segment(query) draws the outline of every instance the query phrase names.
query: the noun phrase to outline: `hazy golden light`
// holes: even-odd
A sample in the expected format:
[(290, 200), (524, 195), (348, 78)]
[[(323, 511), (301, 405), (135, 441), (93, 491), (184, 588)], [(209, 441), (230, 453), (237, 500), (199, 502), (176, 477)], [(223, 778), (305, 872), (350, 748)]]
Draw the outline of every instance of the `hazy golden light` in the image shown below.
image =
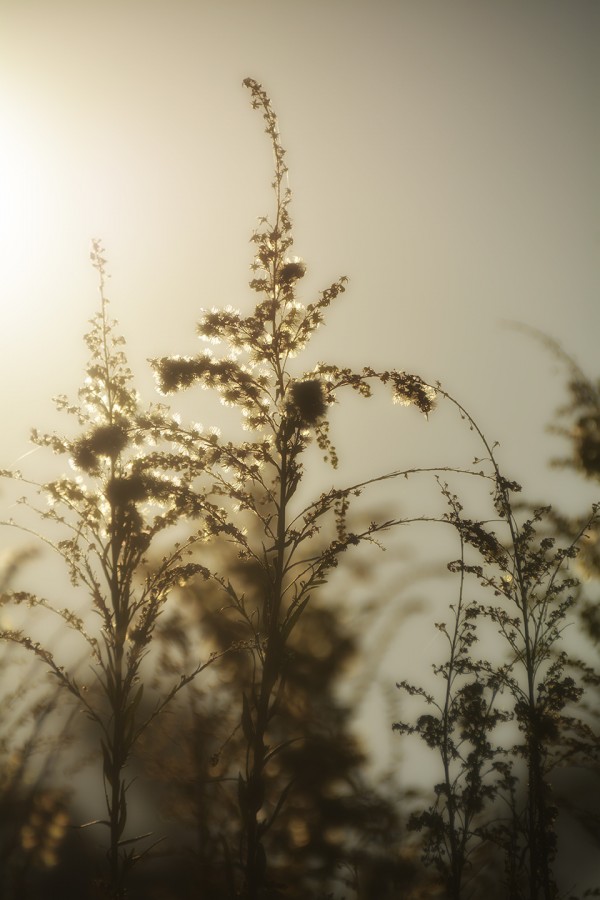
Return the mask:
[[(597, 116), (594, 105), (598, 66), (592, 17), (580, 3), (416, 4), (406, 0), (298, 2), (289, 15), (280, 0), (211, 2), (115, 0), (85, 4), (78, 0), (0, 0), (0, 290), (2, 466), (41, 468), (47, 455), (29, 450), (29, 428), (55, 429), (53, 394), (77, 395), (88, 354), (81, 338), (98, 306), (97, 282), (88, 257), (90, 238), (101, 238), (107, 257), (107, 293), (144, 403), (158, 401), (148, 357), (201, 352), (194, 329), (201, 308), (238, 308), (247, 316), (257, 298), (247, 285), (253, 248), (248, 239), (260, 215), (272, 213), (270, 150), (240, 82), (250, 74), (265, 85), (277, 112), (293, 192), (294, 251), (308, 263), (298, 300), (314, 304), (319, 290), (343, 274), (350, 276), (348, 291), (332, 307), (295, 375), (319, 362), (414, 371), (461, 399), (491, 440), (501, 439), (500, 456), (507, 475), (523, 482), (529, 498), (581, 507), (588, 501), (589, 485), (572, 487), (545, 467), (552, 450), (545, 429), (556, 407), (562, 383), (539, 348), (501, 326), (502, 320), (519, 320), (556, 337), (592, 376), (597, 369), (598, 301)], [(328, 585), (356, 634), (364, 626), (365, 669), (374, 685), (365, 691), (349, 668), (346, 688), (369, 753), (381, 771), (397, 767), (394, 721), (397, 679), (424, 670), (443, 652), (441, 632), (424, 635), (423, 617), (444, 618), (449, 599), (430, 560), (455, 558), (457, 548), (420, 535), (363, 563), (365, 575)], [(329, 412), (346, 484), (410, 465), (459, 464), (472, 457), (471, 437), (443, 408), (427, 422), (391, 403), (389, 392), (367, 404), (355, 394)], [(172, 406), (235, 439), (233, 412), (198, 390)], [(32, 569), (44, 592), (60, 597), (63, 581), (45, 561)], [(394, 494), (385, 482), (374, 500), (404, 508), (416, 495), (408, 481)], [(335, 479), (314, 455), (306, 469), (308, 488), (327, 489)], [(360, 611), (381, 601), (383, 625), (372, 642)], [(320, 633), (309, 635), (311, 657), (321, 665), (336, 647)], [(310, 837), (303, 821), (291, 820), (290, 839), (300, 849)], [(420, 749), (402, 766), (421, 772)], [(48, 454), (54, 478), (64, 463)], [(33, 847), (38, 833), (30, 829), (22, 838)], [(326, 837), (341, 842), (343, 833), (333, 829)], [(412, 564), (422, 581), (410, 583)]]
[(50, 217), (52, 187), (44, 159), (44, 149), (39, 144), (34, 130), (17, 108), (10, 108), (5, 101), (0, 112), (2, 131), (0, 135), (1, 208), (0, 219), (0, 257), (5, 298), (3, 321), (7, 315), (18, 315), (19, 311), (10, 302), (11, 289), (21, 288), (24, 280), (32, 279), (33, 271), (44, 251), (42, 236), (44, 228)]

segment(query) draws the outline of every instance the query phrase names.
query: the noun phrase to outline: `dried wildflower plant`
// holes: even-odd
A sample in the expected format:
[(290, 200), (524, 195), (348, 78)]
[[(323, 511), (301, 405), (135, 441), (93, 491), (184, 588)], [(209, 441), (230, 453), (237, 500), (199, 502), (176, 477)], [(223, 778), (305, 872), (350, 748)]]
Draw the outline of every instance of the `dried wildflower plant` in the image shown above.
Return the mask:
[[(33, 433), (34, 443), (69, 461), (74, 472), (41, 484), (13, 470), (0, 473), (23, 488), (22, 512), (40, 517), (41, 530), (10, 521), (2, 524), (38, 534), (65, 565), (80, 601), (69, 608), (29, 591), (5, 590), (4, 602), (56, 616), (81, 643), (94, 680), (86, 685), (76, 664), (61, 664), (47, 645), (23, 629), (2, 624), (0, 638), (37, 656), (95, 724), (103, 770), (107, 816), (93, 821), (108, 828), (107, 893), (124, 898), (127, 872), (152, 848), (128, 832), (128, 763), (148, 726), (180, 690), (225, 653), (244, 651), (233, 685), (241, 685), (236, 725), (228, 744), (228, 768), (220, 786), (227, 792), (233, 767), (238, 775), (221, 811), (237, 818), (237, 828), (228, 823), (222, 850), (230, 897), (282, 896), (277, 880), (277, 827), (293, 804), (297, 785), (285, 762), (300, 735), (286, 733), (287, 685), (293, 682), (292, 646), (303, 634), (304, 612), (350, 548), (377, 540), (385, 530), (414, 521), (441, 523), (455, 532), (461, 552), (449, 566), (459, 582), (449, 621), (436, 624), (448, 644), (447, 658), (433, 667), (440, 693), (403, 681), (399, 687), (427, 708), (415, 721), (396, 723), (397, 732), (417, 735), (438, 757), (442, 774), (429, 807), (412, 815), (411, 826), (423, 836), (424, 861), (437, 869), (447, 896), (455, 899), (481, 895), (481, 870), (504, 853), (506, 896), (534, 900), (558, 896), (552, 866), (556, 848), (555, 812), (551, 795), (552, 768), (569, 752), (597, 753), (598, 740), (576, 714), (583, 687), (574, 680), (561, 636), (573, 609), (576, 584), (569, 567), (586, 535), (599, 527), (597, 506), (561, 547), (544, 530), (552, 515), (542, 507), (525, 516), (515, 497), (521, 488), (502, 474), (493, 447), (468, 412), (442, 388), (404, 371), (348, 368), (322, 361), (306, 371), (297, 360), (333, 303), (347, 288), (342, 276), (307, 304), (299, 299), (307, 264), (294, 254), (287, 170), (276, 117), (262, 85), (246, 78), (253, 107), (261, 113), (274, 158), (274, 213), (261, 219), (251, 239), (254, 249), (249, 285), (257, 299), (250, 315), (232, 308), (203, 310), (197, 331), (205, 346), (201, 354), (153, 360), (159, 392), (169, 395), (196, 385), (217, 393), (224, 404), (239, 412), (247, 438), (227, 441), (217, 429), (185, 424), (162, 403), (142, 408), (105, 295), (106, 263), (100, 242), (93, 242), (91, 258), (99, 279), (101, 304), (85, 339), (90, 355), (85, 381), (74, 404), (60, 396), (58, 406), (75, 425), (72, 436)], [(389, 388), (395, 405), (414, 406), (427, 417), (440, 400), (452, 405), (483, 447), (483, 458), (466, 467), (409, 468), (305, 497), (306, 450), (314, 443), (333, 469), (341, 463), (329, 432), (329, 413), (347, 388), (368, 399), (377, 385)], [(173, 591), (196, 577), (221, 590), (227, 607), (221, 623), (214, 614), (211, 628), (223, 637), (219, 649), (180, 675), (175, 664), (150, 684), (145, 665), (166, 602)], [(352, 501), (377, 482), (415, 475), (436, 478), (446, 506), (443, 514), (375, 520), (352, 528)], [(575, 374), (571, 387), (583, 412), (573, 432), (578, 463), (592, 479), (597, 475), (597, 398)], [(466, 515), (454, 478), (467, 478), (489, 486), (490, 511), (486, 518)], [(227, 547), (239, 556), (239, 566), (202, 566), (198, 549), (208, 540)], [(63, 807), (53, 800), (47, 809), (60, 841), (66, 821)], [(493, 635), (496, 658), (478, 658), (475, 650), (482, 635)], [(25, 842), (38, 842), (36, 827), (45, 818), (39, 808), (22, 833)], [(294, 825), (301, 845), (307, 824), (298, 817)], [(239, 574), (252, 569), (254, 589)], [(45, 857), (53, 862), (59, 849), (52, 844)], [(218, 751), (213, 766), (225, 765)]]
[[(563, 631), (571, 622), (577, 582), (569, 568), (590, 532), (598, 526), (600, 504), (596, 504), (576, 532), (561, 547), (545, 530), (551, 511), (542, 507), (526, 517), (515, 497), (522, 488), (502, 475), (496, 456), (496, 447), (490, 445), (474, 420), (459, 403), (439, 388), (439, 394), (452, 403), (482, 443), (486, 456), (474, 459), (474, 471), (489, 482), (493, 518), (487, 521), (466, 518), (462, 504), (445, 482), (440, 486), (450, 508), (443, 518), (458, 533), (461, 554), (448, 568), (459, 576), (458, 601), (450, 607), (454, 621), (435, 625), (448, 640), (448, 659), (432, 668), (443, 684), (439, 697), (405, 680), (397, 685), (407, 694), (420, 697), (431, 710), (413, 722), (397, 722), (393, 729), (404, 734), (416, 734), (439, 755), (443, 778), (435, 787), (435, 803), (412, 816), (411, 827), (423, 833), (424, 862), (436, 867), (449, 898), (476, 897), (482, 889), (481, 874), (499, 848), (504, 854), (504, 888), (507, 896), (551, 899), (559, 895), (552, 866), (556, 855), (556, 807), (552, 800), (552, 772), (576, 744), (580, 757), (597, 751), (597, 739), (576, 711), (584, 690), (572, 675), (578, 663), (570, 658), (562, 642)], [(480, 637), (496, 648), (497, 660), (478, 657), (474, 651)], [(478, 599), (467, 600), (467, 578), (478, 580)]]
[[(573, 612), (579, 627), (570, 630), (570, 645), (577, 658), (569, 660), (569, 673), (583, 693), (578, 705), (578, 716), (570, 718), (569, 727), (560, 745), (561, 764), (576, 773), (586, 786), (579, 792), (574, 792), (571, 781), (564, 782), (556, 792), (556, 806), (575, 827), (579, 824), (591, 841), (589, 854), (598, 853), (600, 835), (598, 805), (594, 790), (600, 768), (600, 672), (596, 664), (597, 650), (600, 639), (600, 614), (598, 602), (598, 586), (600, 575), (600, 530), (596, 522), (587, 532), (586, 539), (578, 546), (579, 552), (573, 566), (580, 581), (574, 588)], [(564, 373), (567, 398), (556, 409), (548, 427), (549, 432), (562, 438), (567, 452), (550, 460), (550, 466), (575, 473), (589, 489), (596, 493), (600, 474), (600, 380), (589, 375), (557, 340), (530, 326), (516, 325), (517, 329), (536, 339), (556, 360)], [(575, 539), (586, 526), (588, 515), (584, 504), (581, 509), (571, 508), (568, 512), (556, 507), (547, 511), (544, 524), (544, 536), (567, 544)], [(596, 883), (595, 893), (591, 889), (583, 896), (600, 896), (600, 884)]]
[[(255, 434), (255, 439), (235, 444), (199, 434), (197, 429), (170, 425), (161, 436), (175, 444), (190, 483), (206, 469), (207, 452), (223, 495), (230, 503), (231, 517), (220, 525), (245, 559), (254, 561), (264, 573), (265, 591), (258, 604), (252, 607), (228, 577), (216, 575), (245, 628), (254, 656), (254, 678), (243, 695), (240, 716), (247, 749), (238, 784), (238, 801), (241, 820), (240, 863), (243, 873), (241, 889), (246, 898), (256, 898), (270, 880), (264, 841), (294, 784), (288, 784), (278, 796), (266, 796), (266, 771), (282, 748), (269, 744), (269, 732), (286, 681), (287, 642), (316, 588), (323, 584), (346, 548), (372, 539), (392, 522), (373, 523), (358, 534), (346, 527), (349, 502), (370, 483), (330, 490), (307, 503), (296, 496), (303, 480), (303, 453), (314, 439), (326, 459), (336, 468), (339, 459), (329, 433), (327, 413), (345, 387), (369, 398), (374, 383), (388, 384), (397, 402), (414, 405), (426, 415), (435, 407), (435, 390), (416, 376), (396, 371), (378, 371), (366, 367), (359, 372), (323, 363), (299, 374), (293, 362), (323, 322), (328, 306), (346, 290), (347, 278), (341, 277), (306, 305), (297, 298), (307, 266), (291, 253), (293, 242), (287, 169), (276, 118), (266, 92), (255, 80), (245, 79), (253, 107), (261, 112), (274, 155), (274, 215), (262, 218), (251, 239), (255, 249), (250, 286), (259, 299), (249, 316), (231, 308), (203, 312), (198, 327), (199, 338), (209, 346), (197, 356), (162, 358), (153, 362), (160, 391), (168, 394), (195, 384), (218, 391), (223, 401), (241, 411), (244, 427)], [(315, 554), (311, 542), (331, 516), (335, 523), (337, 536)], [(261, 541), (251, 540), (241, 524), (245, 515), (260, 525)]]
[[(71, 437), (33, 432), (34, 443), (68, 459), (75, 472), (40, 485), (13, 471), (2, 473), (30, 490), (20, 501), (49, 527), (40, 537), (65, 563), (73, 588), (88, 598), (87, 610), (80, 601), (77, 608), (60, 607), (45, 597), (25, 591), (7, 591), (5, 602), (54, 613), (84, 643), (93, 679), (91, 686), (81, 682), (72, 666), (60, 664), (49, 648), (20, 629), (2, 628), (0, 638), (26, 647), (45, 663), (60, 684), (72, 694), (98, 728), (108, 817), (95, 820), (109, 829), (108, 882), (113, 896), (123, 896), (125, 873), (142, 854), (137, 849), (141, 837), (127, 837), (127, 763), (142, 732), (173, 696), (211, 661), (201, 662), (155, 700), (150, 709), (141, 702), (144, 690), (142, 663), (149, 651), (158, 618), (171, 591), (182, 582), (203, 572), (202, 566), (190, 559), (191, 547), (206, 538), (209, 529), (203, 520), (185, 540), (173, 544), (157, 565), (149, 566), (149, 555), (161, 535), (180, 521), (180, 509), (196, 509), (208, 500), (196, 488), (192, 499), (178, 472), (169, 468), (170, 460), (155, 449), (158, 427), (165, 420), (165, 408), (142, 409), (114, 322), (110, 319), (105, 291), (106, 263), (100, 243), (94, 240), (90, 258), (99, 278), (101, 304), (85, 339), (90, 355), (85, 382), (74, 405), (63, 396), (57, 399), (58, 408), (76, 419), (77, 434)], [(20, 527), (12, 521), (3, 524)]]

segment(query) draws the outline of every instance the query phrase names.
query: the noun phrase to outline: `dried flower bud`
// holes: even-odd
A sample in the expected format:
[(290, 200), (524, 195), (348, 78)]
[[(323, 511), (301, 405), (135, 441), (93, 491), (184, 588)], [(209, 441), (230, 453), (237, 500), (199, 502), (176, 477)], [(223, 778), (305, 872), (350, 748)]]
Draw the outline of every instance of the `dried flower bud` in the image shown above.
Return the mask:
[(303, 277), (306, 271), (306, 265), (302, 260), (295, 258), (284, 263), (279, 272), (278, 280), (281, 285), (289, 285), (293, 282)]
[(325, 414), (327, 410), (323, 384), (320, 380), (316, 379), (292, 382), (289, 391), (291, 396), (288, 405), (291, 411), (306, 425), (315, 425)]
[(111, 479), (106, 488), (106, 496), (110, 503), (116, 506), (121, 506), (142, 501), (146, 499), (148, 495), (147, 487), (144, 479), (139, 475), (135, 474), (128, 477), (118, 477)]
[(165, 394), (174, 392), (177, 390), (191, 386), (197, 379), (195, 361), (188, 357), (183, 357), (177, 356), (170, 358), (166, 358), (154, 361), (153, 365), (160, 392)]
[(436, 402), (436, 392), (434, 388), (424, 382), (417, 376), (402, 372), (400, 373), (394, 373), (393, 384), (393, 402), (408, 406), (412, 404), (416, 405), (426, 416), (435, 408)]
[(127, 432), (119, 425), (103, 425), (96, 428), (89, 434), (79, 439), (72, 447), (72, 453), (73, 461), (77, 467), (91, 474), (97, 472), (100, 456), (109, 457), (114, 460), (126, 446), (128, 442)]
[(97, 455), (90, 447), (88, 441), (84, 438), (74, 444), (72, 448), (72, 459), (75, 466), (79, 469), (91, 474), (97, 472), (99, 460)]
[(97, 427), (87, 439), (87, 444), (92, 452), (102, 456), (107, 456), (114, 460), (126, 446), (128, 441), (127, 433), (121, 426), (115, 425), (109, 425)]

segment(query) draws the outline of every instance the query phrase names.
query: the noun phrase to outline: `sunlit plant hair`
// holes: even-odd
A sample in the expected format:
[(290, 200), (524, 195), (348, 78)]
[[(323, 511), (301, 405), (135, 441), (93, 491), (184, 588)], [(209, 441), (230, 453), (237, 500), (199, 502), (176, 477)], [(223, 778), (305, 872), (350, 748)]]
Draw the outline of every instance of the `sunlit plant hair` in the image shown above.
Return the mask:
[(37, 610), (46, 609), (62, 619), (84, 644), (91, 673), (82, 676), (92, 684), (82, 682), (73, 664), (58, 662), (49, 648), (22, 630), (3, 628), (0, 637), (31, 650), (79, 703), (96, 726), (102, 758), (107, 816), (93, 822), (109, 829), (108, 884), (112, 896), (123, 897), (126, 872), (142, 854), (137, 847), (144, 836), (127, 836), (127, 795), (131, 783), (126, 776), (127, 763), (142, 732), (171, 698), (209, 663), (201, 663), (147, 705), (141, 702), (144, 689), (142, 662), (150, 650), (157, 619), (172, 589), (204, 569), (189, 558), (190, 548), (207, 536), (202, 519), (188, 539), (172, 544), (156, 565), (148, 563), (157, 538), (179, 521), (181, 508), (197, 507), (205, 499), (197, 487), (192, 499), (185, 485), (153, 446), (167, 412), (162, 408), (142, 409), (123, 350), (123, 339), (116, 333), (105, 293), (106, 263), (99, 241), (92, 242), (91, 261), (98, 274), (101, 303), (85, 339), (90, 355), (85, 381), (74, 404), (62, 395), (57, 400), (58, 408), (76, 419), (77, 431), (71, 437), (33, 432), (34, 443), (68, 459), (74, 471), (40, 485), (14, 470), (1, 473), (32, 490), (20, 502), (48, 526), (39, 532), (21, 522), (3, 523), (35, 534), (63, 560), (77, 597), (71, 607), (63, 607), (44, 596), (22, 591), (8, 592), (8, 601)]
[[(202, 433), (199, 428), (171, 425), (162, 435), (173, 442), (188, 462), (180, 464), (190, 482), (205, 468), (207, 445), (211, 451), (211, 461), (221, 472), (221, 490), (230, 503), (229, 537), (238, 547), (241, 556), (255, 561), (263, 570), (267, 587), (258, 608), (248, 608), (245, 598), (228, 577), (215, 575), (244, 623), (255, 653), (255, 677), (241, 698), (241, 724), (248, 748), (238, 781), (241, 836), (242, 895), (254, 900), (269, 880), (264, 840), (293, 785), (289, 784), (278, 797), (266, 797), (265, 769), (280, 749), (269, 745), (269, 724), (277, 712), (277, 697), (285, 687), (287, 641), (311, 597), (347, 548), (368, 540), (391, 523), (373, 523), (359, 534), (348, 530), (346, 519), (350, 502), (369, 482), (323, 493), (311, 500), (296, 498), (303, 478), (303, 453), (314, 439), (326, 459), (337, 467), (338, 457), (329, 435), (328, 412), (346, 386), (368, 398), (375, 382), (389, 385), (395, 402), (413, 405), (427, 415), (435, 405), (435, 391), (418, 377), (399, 371), (379, 371), (366, 367), (359, 371), (323, 362), (305, 372), (294, 362), (324, 320), (327, 307), (345, 291), (347, 279), (342, 276), (306, 305), (297, 298), (306, 270), (305, 261), (291, 254), (293, 242), (287, 169), (275, 114), (262, 86), (250, 77), (243, 83), (249, 89), (253, 108), (261, 112), (274, 155), (274, 214), (260, 219), (252, 238), (255, 250), (249, 286), (259, 296), (253, 311), (248, 316), (233, 308), (204, 310), (197, 331), (207, 346), (198, 356), (155, 359), (154, 366), (160, 390), (168, 394), (195, 384), (217, 391), (224, 403), (241, 411), (244, 427), (256, 436), (236, 445)], [(309, 542), (331, 518), (338, 532), (324, 550), (315, 553)], [(242, 525), (245, 514), (257, 521), (263, 534), (260, 542), (252, 541)]]

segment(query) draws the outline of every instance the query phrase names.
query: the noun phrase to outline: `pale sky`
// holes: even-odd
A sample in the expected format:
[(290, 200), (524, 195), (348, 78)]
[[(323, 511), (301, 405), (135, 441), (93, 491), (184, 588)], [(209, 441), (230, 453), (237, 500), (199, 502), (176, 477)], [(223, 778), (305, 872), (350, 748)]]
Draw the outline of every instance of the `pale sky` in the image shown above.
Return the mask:
[[(444, 383), (501, 443), (508, 475), (525, 481), (532, 495), (562, 495), (545, 466), (553, 446), (543, 430), (560, 397), (561, 378), (551, 358), (529, 339), (502, 326), (505, 319), (527, 323), (558, 339), (591, 375), (599, 375), (599, 175), (600, 6), (593, 0), (412, 0), (225, 0), (0, 0), (0, 353), (2, 443), (0, 469), (28, 450), (29, 428), (54, 428), (52, 395), (77, 392), (86, 357), (82, 336), (97, 307), (96, 281), (88, 259), (90, 238), (101, 237), (109, 259), (111, 307), (127, 340), (130, 361), (146, 399), (153, 399), (147, 356), (196, 352), (195, 324), (201, 307), (231, 305), (249, 311), (256, 297), (246, 286), (253, 249), (248, 241), (260, 215), (271, 212), (271, 150), (241, 81), (248, 75), (260, 81), (271, 96), (288, 156), (296, 251), (308, 264), (305, 301), (343, 273), (351, 281), (305, 358), (306, 369), (319, 359), (342, 364), (403, 368)], [(382, 402), (367, 409), (356, 400), (350, 421), (339, 420), (352, 477), (423, 461), (444, 462), (454, 451), (447, 427)]]
[(320, 336), (313, 356), (404, 368), (444, 382), (505, 443), (544, 421), (535, 408), (556, 390), (551, 361), (526, 339), (501, 328), (501, 319), (524, 321), (557, 338), (594, 374), (599, 328), (599, 128), (600, 10), (596, 2), (447, 2), (348, 2), (137, 0), (99, 3), (82, 0), (0, 0), (0, 287), (3, 345), (1, 418), (12, 423), (10, 442), (17, 450), (33, 419), (45, 418), (50, 394), (77, 388), (84, 356), (81, 336), (97, 302), (94, 274), (87, 263), (90, 237), (103, 238), (112, 274), (111, 299), (141, 378), (148, 355), (195, 351), (194, 326), (200, 307), (227, 304), (249, 309), (254, 298), (245, 283), (252, 252), (247, 240), (258, 216), (270, 211), (270, 147), (240, 81), (248, 74), (261, 82), (272, 97), (288, 152), (297, 253), (308, 262), (307, 300), (343, 272), (351, 285)]

